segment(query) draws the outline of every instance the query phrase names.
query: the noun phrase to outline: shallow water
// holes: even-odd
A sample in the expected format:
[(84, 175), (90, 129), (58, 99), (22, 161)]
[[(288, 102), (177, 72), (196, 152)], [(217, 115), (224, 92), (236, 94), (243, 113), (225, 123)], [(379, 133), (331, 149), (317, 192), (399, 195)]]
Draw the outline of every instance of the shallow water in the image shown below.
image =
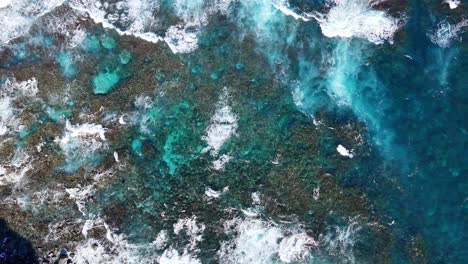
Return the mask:
[[(409, 1), (400, 2), (360, 0), (312, 1), (261, 0), (159, 1), (48, 1), (41, 3), (25, 0), (0, 4), (3, 31), (0, 35), (0, 216), (8, 225), (1, 235), (7, 241), (0, 244), (0, 262), (45, 263), (61, 259), (79, 263), (466, 263), (468, 254), (464, 245), (467, 238), (467, 95), (466, 67), (468, 60), (466, 37), (468, 29), (467, 2)], [(17, 244), (23, 258), (11, 250)]]

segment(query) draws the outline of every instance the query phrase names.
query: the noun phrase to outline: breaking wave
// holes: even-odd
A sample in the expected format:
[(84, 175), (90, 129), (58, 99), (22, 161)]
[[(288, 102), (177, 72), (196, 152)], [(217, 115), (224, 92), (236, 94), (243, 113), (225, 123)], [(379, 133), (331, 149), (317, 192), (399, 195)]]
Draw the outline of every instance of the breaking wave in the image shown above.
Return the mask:
[(401, 22), (399, 19), (390, 16), (383, 11), (373, 9), (373, 5), (383, 1), (365, 0), (330, 0), (328, 3), (331, 7), (327, 14), (316, 12), (309, 14), (309, 16), (315, 18), (319, 23), (323, 34), (327, 37), (331, 38), (336, 37), (349, 38), (353, 37), (366, 39), (376, 44), (381, 44), (387, 41), (392, 42), (393, 36), (400, 26)]

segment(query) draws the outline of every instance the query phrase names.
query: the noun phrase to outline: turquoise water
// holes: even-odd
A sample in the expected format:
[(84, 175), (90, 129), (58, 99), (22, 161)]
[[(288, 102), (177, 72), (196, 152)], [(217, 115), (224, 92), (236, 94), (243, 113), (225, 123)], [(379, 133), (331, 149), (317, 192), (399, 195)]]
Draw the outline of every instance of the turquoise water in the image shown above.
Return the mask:
[[(77, 263), (467, 263), (467, 196), (468, 80), (467, 5), (464, 1), (454, 9), (439, 1), (375, 2), (363, 0), (325, 1), (257, 1), (133, 1), (90, 6), (75, 0), (45, 12), (23, 34), (0, 47), (0, 195), (4, 202), (0, 204), (0, 263), (44, 263), (64, 258)], [(10, 6), (0, 10), (5, 17), (23, 14)]]

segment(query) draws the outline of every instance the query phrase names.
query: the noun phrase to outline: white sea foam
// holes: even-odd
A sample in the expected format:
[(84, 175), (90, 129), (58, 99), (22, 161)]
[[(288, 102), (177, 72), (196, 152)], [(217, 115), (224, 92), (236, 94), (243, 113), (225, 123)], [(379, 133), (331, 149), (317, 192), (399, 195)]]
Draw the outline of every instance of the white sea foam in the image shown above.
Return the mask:
[(127, 124), (124, 119), (124, 115), (122, 115), (119, 117), (119, 121), (118, 119), (119, 124), (123, 125)]
[(279, 240), (284, 237), (281, 229), (272, 223), (270, 223), (257, 219), (247, 218), (249, 219), (236, 219), (226, 222), (225, 227), (225, 232), (229, 235), (234, 231), (239, 235), (230, 241), (222, 243), (219, 253), (219, 258), (221, 263), (271, 263), (278, 254), (279, 250)]
[(202, 27), (208, 25), (208, 16), (218, 13), (225, 14), (233, 0), (214, 0), (210, 1), (196, 0), (175, 0), (173, 5), (174, 5), (175, 14), (184, 21), (180, 24), (171, 26), (167, 31), (164, 39), (174, 53), (188, 53), (198, 48), (198, 35)]
[(221, 171), (224, 170), (225, 164), (227, 164), (232, 158), (231, 156), (224, 154), (217, 159), (212, 162), (212, 168), (215, 170)]
[(347, 263), (355, 263), (353, 249), (357, 239), (358, 233), (362, 228), (355, 220), (351, 219), (350, 223), (345, 226), (329, 226), (325, 234), (320, 236), (319, 243), (324, 247), (332, 254), (338, 254), (343, 257), (347, 259)]
[[(21, 82), (17, 82), (15, 78), (7, 78), (0, 87), (0, 136), (7, 137), (7, 140), (11, 139), (10, 137), (19, 132), (25, 129), (19, 116), (23, 112), (24, 108), (31, 100), (35, 100), (35, 96), (38, 91), (38, 85), (35, 78)], [(11, 159), (7, 157), (0, 157), (0, 185), (12, 185), (19, 186), (26, 175), (32, 168), (32, 162), (33, 160), (27, 149), (18, 146), (15, 150)], [(2, 146), (0, 141), (0, 143), (0, 149)]]
[[(163, 253), (162, 255), (157, 258), (158, 263), (165, 264), (200, 264), (201, 262), (194, 254), (199, 251), (197, 244), (201, 241), (203, 237), (203, 233), (206, 228), (204, 224), (197, 222), (197, 216), (191, 216), (193, 217), (180, 219), (173, 226), (173, 231), (176, 236), (180, 236), (183, 233), (189, 237), (189, 244), (182, 249), (182, 253), (175, 248), (174, 245), (169, 246)], [(152, 244), (161, 244), (157, 240), (161, 240), (165, 243), (162, 244), (167, 244), (167, 234), (165, 233), (161, 234), (162, 230), (158, 235), (158, 238)]]
[(199, 29), (208, 23), (208, 16), (220, 12), (226, 12), (229, 5), (232, 0), (216, 0), (207, 2), (198, 0), (191, 1), (183, 0), (176, 0), (173, 4), (175, 15), (179, 17), (183, 22), (175, 25), (171, 25), (167, 28), (165, 37), (162, 37), (153, 32), (161, 25), (154, 14), (160, 9), (160, 1), (142, 0), (131, 0), (121, 1), (114, 5), (106, 4), (90, 0), (71, 0), (70, 5), (75, 9), (88, 14), (97, 23), (102, 23), (103, 27), (115, 29), (120, 35), (131, 35), (150, 42), (156, 43), (162, 40), (166, 42), (174, 53), (185, 53), (193, 51), (197, 48), (198, 36)]
[(68, 162), (70, 162), (72, 167), (83, 165), (87, 160), (92, 159), (95, 154), (99, 151), (107, 148), (107, 145), (105, 135), (106, 129), (101, 126), (103, 125), (91, 124), (88, 123), (73, 125), (68, 120), (66, 121), (65, 130), (63, 136), (54, 140), (59, 145), (66, 157)]
[(201, 261), (187, 252), (185, 251), (181, 254), (176, 250), (173, 248), (167, 248), (163, 253), (158, 259), (158, 263), (163, 264), (201, 264)]
[[(130, 263), (153, 263), (152, 260), (156, 258), (156, 243), (138, 244), (129, 243), (124, 235), (118, 234), (100, 217), (88, 212), (85, 205), (95, 191), (94, 186), (90, 185), (89, 186), (66, 189), (71, 198), (75, 200), (79, 210), (82, 213), (85, 220), (82, 229), (82, 233), (86, 240), (79, 242), (74, 252), (74, 259), (75, 263), (98, 263), (107, 264)], [(95, 228), (104, 228), (106, 231), (105, 238), (100, 239), (88, 238), (88, 231)]]
[(113, 157), (114, 155), (114, 159), (118, 164), (120, 162), (118, 153), (115, 151), (114, 150)]
[[(160, 9), (161, 1), (143, 0), (125, 0), (113, 3), (90, 0), (70, 0), (65, 2), (76, 12), (61, 16), (51, 16), (48, 20), (47, 30), (65, 35), (69, 46), (73, 48), (84, 35), (82, 31), (76, 25), (77, 18), (88, 16), (96, 23), (101, 23), (103, 27), (112, 29), (121, 35), (130, 35), (154, 43), (165, 41), (174, 53), (186, 53), (197, 49), (198, 36), (200, 29), (208, 24), (208, 16), (220, 13), (225, 14), (233, 0), (213, 0), (209, 1), (191, 0), (175, 0), (173, 4), (174, 14), (182, 21), (163, 29), (157, 15)], [(54, 8), (63, 4), (65, 0), (34, 1), (22, 0), (17, 1), (3, 0), (0, 4), (0, 17), (7, 18), (0, 21), (0, 25), (4, 29), (0, 34), (0, 43), (4, 44), (15, 38), (25, 34), (38, 18), (48, 13)], [(156, 31), (166, 31), (165, 36), (157, 35)]]
[(64, 190), (67, 192), (71, 199), (75, 200), (77, 206), (79, 211), (85, 216), (87, 215), (86, 209), (85, 204), (86, 206), (86, 201), (94, 194), (95, 190), (93, 186), (89, 185), (84, 187), (78, 186), (74, 188), (68, 188)]
[[(106, 232), (105, 237), (101, 238), (101, 239), (89, 238), (79, 242), (74, 252), (75, 257), (72, 259), (77, 263), (90, 263), (109, 264), (132, 263), (153, 264), (154, 260), (159, 258), (157, 251), (162, 249), (161, 247), (167, 243), (167, 234), (160, 235), (151, 243), (145, 243), (137, 244), (129, 242), (125, 236), (121, 234), (117, 234), (102, 218), (89, 215), (87, 215), (94, 218), (87, 219), (83, 228), (86, 235), (88, 230), (95, 228), (104, 228)], [(169, 261), (171, 256), (177, 259), (177, 257), (166, 253), (167, 258)], [(189, 256), (189, 254), (185, 254), (182, 256)], [(174, 262), (165, 262), (169, 264)]]
[(294, 103), (300, 109), (304, 107), (305, 96), (304, 92), (299, 85), (294, 85), (294, 87), (291, 91)]
[(444, 0), (443, 2), (447, 4), (448, 4), (450, 9), (454, 9), (458, 7), (460, 4), (460, 0)]
[(289, 227), (281, 226), (273, 222), (250, 217), (243, 218), (235, 218), (226, 222), (224, 226), (226, 234), (231, 235), (237, 235), (232, 239), (222, 243), (218, 255), (220, 263), (276, 263), (281, 262), (286, 263), (299, 262), (304, 261), (310, 257), (310, 249), (318, 245), (313, 238), (309, 236), (297, 226), (291, 226)]
[(169, 236), (167, 230), (161, 230), (156, 237), (156, 239), (151, 243), (157, 248), (155, 249), (161, 250), (165, 248), (168, 242), (169, 238)]
[(62, 138), (60, 143), (67, 144), (71, 137), (72, 138), (81, 138), (94, 137), (98, 136), (102, 141), (106, 141), (105, 134), (106, 130), (101, 126), (103, 125), (90, 124), (84, 123), (86, 124), (76, 125), (71, 125), (69, 121), (67, 119), (66, 126), (67, 134)]
[(61, 207), (60, 203), (62, 202), (66, 194), (60, 190), (61, 191), (57, 190), (48, 188), (41, 189), (43, 190), (33, 192), (31, 191), (26, 193), (20, 192), (12, 194), (12, 198), (16, 199), (16, 203), (22, 210), (27, 211), (31, 211), (34, 213), (36, 213), (40, 207), (44, 205)]
[(17, 116), (22, 112), (22, 108), (15, 107), (13, 103), (20, 100), (24, 104), (26, 100), (33, 98), (37, 94), (38, 90), (38, 85), (37, 80), (33, 78), (29, 80), (21, 82), (17, 82), (14, 78), (9, 78), (0, 86), (0, 136), (8, 134), (18, 130), (21, 124), (21, 122)]
[(90, 124), (87, 123), (79, 125), (73, 125), (72, 126), (68, 119), (66, 122), (64, 135), (60, 138), (56, 138), (55, 142), (66, 152), (73, 149), (76, 145), (85, 144), (94, 148), (98, 148), (102, 145), (96, 142), (102, 142), (106, 140), (105, 135), (105, 130), (102, 125)]
[(72, 220), (62, 220), (60, 221), (52, 222), (48, 224), (48, 232), (46, 236), (44, 238), (45, 241), (49, 242), (53, 242), (58, 241), (62, 238), (67, 236), (71, 233), (72, 233), (74, 228), (76, 224), (80, 224), (80, 220), (70, 221)]
[[(206, 188), (205, 193), (206, 196), (208, 197), (215, 198), (219, 198), (221, 196), (221, 192), (220, 191), (216, 191), (210, 188)], [(1, 176), (1, 172), (0, 170), (0, 174)]]
[(317, 201), (320, 197), (320, 188), (319, 186), (313, 189), (313, 199)]
[(271, 1), (271, 4), (277, 9), (283, 13), (288, 16), (292, 16), (294, 19), (299, 20), (308, 21), (311, 19), (303, 15), (299, 14), (292, 10), (290, 6), (289, 7), (289, 2), (286, 0), (277, 0), (275, 1)]
[(383, 11), (371, 9), (377, 1), (371, 0), (330, 0), (329, 4), (331, 7), (327, 14), (322, 14), (317, 12), (309, 14), (309, 16), (315, 18), (319, 23), (323, 34), (327, 37), (331, 38), (335, 37), (350, 38), (354, 37), (366, 39), (376, 44), (381, 44), (387, 41), (391, 42), (394, 34), (399, 28), (401, 21), (398, 19), (390, 16)]
[(166, 35), (164, 39), (174, 54), (175, 53), (188, 53), (198, 48), (198, 36), (197, 32), (193, 30), (192, 26), (190, 25), (179, 24), (181, 25), (173, 25), (167, 30)]
[(208, 145), (203, 151), (204, 152), (210, 151), (215, 156), (217, 156), (218, 152), (223, 145), (235, 132), (237, 130), (238, 124), (237, 125), (238, 116), (232, 112), (232, 109), (230, 105), (230, 97), (227, 88), (225, 87), (221, 96), (216, 106), (215, 113), (211, 119), (211, 123), (202, 139), (206, 141)]
[(445, 20), (439, 22), (435, 29), (428, 33), (427, 35), (432, 42), (440, 47), (445, 48), (450, 47), (453, 42), (462, 40), (461, 35), (464, 32), (468, 29), (468, 19), (465, 19), (460, 22), (454, 25)]
[(4, 164), (0, 164), (0, 186), (9, 185), (14, 184), (15, 186), (19, 186), (25, 177), (27, 173), (33, 169), (32, 162), (33, 161), (31, 157), (23, 148), (17, 147), (13, 156), (9, 163)]
[[(197, 245), (202, 239), (205, 225), (197, 222), (197, 217), (183, 218), (178, 220), (173, 226), (173, 233), (178, 236), (189, 236), (189, 242), (187, 246), (182, 249), (183, 253), (179, 253), (172, 244), (161, 254), (157, 252), (168, 246), (169, 238), (169, 233), (165, 230), (161, 230), (152, 243), (133, 243), (128, 241), (127, 237), (111, 227), (99, 216), (92, 213), (87, 209), (87, 204), (95, 192), (98, 182), (84, 187), (79, 186), (66, 189), (66, 193), (76, 202), (78, 209), (83, 214), (83, 221), (78, 222), (83, 224), (82, 229), (82, 233), (85, 239), (79, 242), (74, 251), (73, 261), (76, 263), (93, 263), (108, 264), (133, 263), (152, 264), (156, 260), (160, 263), (177, 263), (196, 264), (201, 263), (193, 254), (198, 251)], [(105, 229), (105, 236), (99, 239), (88, 237), (89, 231), (96, 228)]]
[(0, 4), (0, 26), (2, 29), (0, 32), (0, 46), (1, 46), (7, 43), (11, 40), (27, 33), (30, 28), (38, 18), (49, 12), (56, 7), (61, 5), (65, 0), (32, 1), (22, 0), (12, 1), (8, 0)]
[(354, 156), (351, 151), (350, 151), (340, 144), (339, 144), (336, 149), (339, 154), (346, 157), (353, 158)]
[(281, 260), (285, 263), (299, 262), (306, 259), (310, 257), (310, 249), (314, 247), (318, 246), (318, 244), (315, 240), (305, 233), (294, 234), (289, 236), (282, 239), (279, 246), (279, 256)]
[(5, 97), (0, 97), (0, 136), (4, 135), (11, 131), (11, 127), (15, 127), (18, 125), (11, 105), (12, 101), (10, 97), (9, 97), (3, 96)]
[(81, 243), (76, 247), (73, 260), (77, 263), (115, 264), (126, 263), (139, 263), (148, 264), (153, 263), (151, 259), (146, 257), (139, 252), (146, 250), (145, 245), (136, 245), (129, 243), (124, 239), (114, 241), (113, 243), (108, 241), (104, 243), (102, 241), (90, 238)]
[[(159, 42), (162, 38), (151, 31), (151, 25), (157, 22), (153, 16), (153, 13), (159, 9), (159, 1), (139, 0), (120, 1), (115, 10), (110, 8), (109, 4), (102, 4), (98, 1), (88, 0), (71, 0), (69, 3), (71, 7), (77, 10), (88, 14), (95, 23), (102, 23), (103, 27), (113, 29), (121, 35), (132, 35), (147, 41), (155, 43)], [(122, 24), (126, 26), (123, 30), (118, 24)]]
[(220, 263), (256, 263), (260, 264), (275, 263), (302, 263), (312, 259), (311, 250), (319, 245), (314, 239), (305, 232), (299, 224), (289, 223), (283, 224), (261, 218), (259, 213), (262, 209), (261, 193), (257, 192), (251, 193), (252, 207), (241, 210), (244, 214), (244, 217), (236, 217), (230, 220), (224, 221), (224, 233), (232, 238), (221, 243), (221, 247), (218, 252), (218, 256)]
[(187, 249), (194, 250), (199, 242), (202, 241), (203, 235), (203, 233), (205, 229), (206, 228), (204, 224), (199, 224), (197, 221), (197, 216), (193, 216), (190, 218), (179, 219), (177, 223), (173, 225), (173, 230), (175, 235), (179, 235), (183, 230), (189, 236), (190, 240), (190, 244), (189, 244)]
[(12, 4), (13, 2), (13, 0), (0, 0), (0, 8), (3, 8), (8, 6)]

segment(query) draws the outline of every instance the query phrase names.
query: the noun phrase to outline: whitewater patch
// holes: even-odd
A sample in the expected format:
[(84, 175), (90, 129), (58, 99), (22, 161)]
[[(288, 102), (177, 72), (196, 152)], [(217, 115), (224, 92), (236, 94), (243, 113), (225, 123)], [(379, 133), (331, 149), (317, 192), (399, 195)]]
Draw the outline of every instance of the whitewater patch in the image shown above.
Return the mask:
[(98, 143), (106, 140), (105, 135), (106, 130), (101, 126), (103, 125), (89, 124), (87, 123), (79, 125), (72, 125), (68, 119), (65, 126), (65, 131), (63, 137), (56, 139), (55, 142), (59, 144), (63, 151), (67, 152), (72, 150), (76, 147), (82, 145), (87, 145), (94, 148), (92, 149), (100, 148), (102, 144)]
[(151, 25), (157, 22), (153, 16), (153, 13), (159, 11), (159, 2), (157, 1), (134, 0), (126, 1), (122, 1), (114, 5), (110, 5), (107, 3), (102, 4), (102, 2), (90, 0), (74, 0), (69, 1), (69, 5), (76, 10), (88, 14), (91, 19), (97, 24), (101, 23), (103, 27), (115, 30), (119, 35), (131, 35), (152, 43), (156, 43), (162, 40), (162, 38), (156, 34), (150, 31)]
[(277, 9), (287, 16), (292, 16), (294, 19), (299, 20), (308, 21), (311, 19), (303, 15), (299, 14), (292, 10), (287, 0), (280, 0), (276, 1), (272, 1), (271, 4)]
[(223, 223), (224, 233), (232, 239), (221, 242), (221, 247), (218, 252), (218, 256), (220, 263), (290, 263), (301, 263), (306, 261), (312, 259), (311, 251), (320, 244), (307, 234), (299, 224), (280, 224), (268, 219), (262, 219), (260, 212), (262, 208), (261, 194), (258, 192), (251, 193), (252, 204), (251, 208), (242, 209), (244, 216), (235, 217)]
[(225, 164), (227, 164), (232, 158), (231, 156), (224, 154), (217, 159), (212, 162), (212, 168), (215, 170), (221, 171), (224, 170)]
[(284, 263), (291, 263), (304, 261), (311, 257), (310, 250), (318, 245), (316, 241), (297, 226), (288, 227), (279, 225), (273, 222), (251, 217), (244, 218), (236, 218), (226, 221), (224, 228), (226, 234), (235, 237), (222, 243), (218, 256), (221, 263), (275, 263), (279, 262)]
[(73, 260), (77, 263), (97, 263), (108, 264), (131, 263), (153, 263), (150, 258), (147, 259), (140, 254), (150, 245), (136, 245), (129, 243), (124, 239), (115, 240), (112, 242), (107, 241), (103, 242), (94, 238), (90, 238), (85, 241), (80, 243), (76, 248), (74, 252), (74, 256)]
[(331, 38), (337, 37), (346, 38), (353, 38), (353, 37), (365, 39), (375, 44), (381, 44), (386, 41), (391, 42), (394, 34), (400, 28), (401, 20), (390, 16), (383, 11), (372, 9), (373, 5), (380, 1), (370, 0), (330, 0), (328, 3), (331, 7), (328, 13), (324, 14), (317, 12), (310, 13), (306, 16), (316, 19), (320, 26), (324, 36)]
[(11, 3), (14, 1), (12, 0), (1, 0), (0, 3), (0, 8), (3, 8), (8, 6), (12, 4)]
[(28, 32), (30, 28), (35, 22), (39, 18), (48, 13), (55, 8), (63, 4), (64, 0), (33, 1), (21, 0), (14, 1), (8, 0), (6, 1), (2, 0), (0, 3), (0, 17), (2, 18), (0, 21), (0, 25), (2, 29), (0, 32), (0, 46), (9, 43), (11, 40), (23, 35)]
[(64, 169), (73, 171), (78, 167), (96, 158), (95, 155), (101, 150), (107, 149), (107, 145), (105, 135), (106, 129), (101, 125), (85, 123), (83, 124), (72, 125), (67, 119), (63, 136), (55, 139), (55, 143), (57, 143), (66, 157), (67, 166)]
[(203, 149), (202, 153), (210, 152), (212, 156), (219, 158), (214, 161), (212, 167), (216, 170), (222, 170), (224, 166), (231, 158), (230, 156), (225, 154), (218, 157), (218, 153), (221, 148), (235, 133), (238, 126), (238, 117), (232, 110), (230, 103), (231, 99), (227, 87), (224, 87), (221, 95), (217, 103), (215, 112), (211, 119), (210, 124), (202, 138), (207, 144), (208, 146)]
[(8, 162), (0, 163), (0, 186), (10, 185), (13, 184), (16, 186), (20, 185), (25, 177), (27, 172), (31, 171), (33, 168), (32, 163), (33, 159), (23, 148), (17, 147), (14, 154), (12, 159)]
[(205, 134), (202, 138), (208, 145), (202, 152), (212, 151), (213, 156), (217, 154), (222, 146), (235, 132), (237, 128), (238, 124), (237, 125), (238, 116), (232, 112), (232, 108), (229, 103), (230, 103), (230, 99), (228, 91), (226, 87), (225, 87), (221, 96), (216, 106), (215, 112), (211, 119), (211, 124), (207, 129)]
[(339, 144), (336, 149), (338, 153), (342, 156), (349, 157), (349, 158), (353, 158), (354, 156), (351, 151), (350, 151), (340, 144)]
[(174, 233), (177, 235), (184, 231), (189, 235), (191, 240), (190, 244), (179, 253), (175, 246), (171, 245), (161, 253), (156, 253), (167, 245), (168, 239), (167, 232), (163, 230), (158, 235), (153, 242), (137, 244), (129, 242), (123, 234), (118, 234), (99, 217), (92, 220), (87, 220), (88, 225), (87, 228), (90, 229), (97, 226), (106, 229), (106, 234), (105, 239), (98, 240), (94, 238), (87, 239), (79, 243), (74, 252), (75, 255), (74, 260), (78, 263), (102, 263), (107, 264), (130, 263), (153, 263), (157, 259), (157, 263), (184, 264), (198, 264), (202, 262), (189, 251), (196, 252), (195, 246), (201, 239), (202, 233), (205, 229), (204, 225), (196, 223), (196, 217), (181, 219), (174, 225)]
[[(156, 244), (152, 243), (146, 244), (134, 244), (129, 242), (124, 235), (116, 233), (101, 217), (89, 212), (85, 205), (89, 201), (96, 190), (94, 185), (89, 185), (84, 187), (78, 186), (75, 188), (70, 188), (65, 190), (71, 198), (76, 202), (78, 209), (82, 214), (85, 220), (82, 229), (82, 233), (85, 239), (79, 242), (74, 251), (74, 255), (73, 260), (77, 263), (103, 263), (107, 264), (128, 263), (152, 263), (151, 260), (155, 258)], [(105, 229), (105, 237), (100, 239), (92, 238), (88, 238), (88, 231), (95, 228)]]
[(162, 30), (166, 31), (164, 38), (153, 32), (162, 29), (157, 14), (161, 7), (161, 1), (139, 0), (133, 0), (121, 1), (115, 4), (103, 3), (90, 0), (72, 0), (69, 5), (79, 11), (89, 14), (90, 18), (96, 23), (101, 23), (106, 28), (114, 29), (119, 35), (131, 35), (149, 42), (156, 43), (160, 41), (165, 41), (171, 49), (173, 53), (187, 53), (197, 49), (198, 35), (200, 29), (208, 23), (208, 16), (218, 13), (226, 13), (227, 10), (232, 0), (199, 1), (176, 0), (172, 5), (175, 15), (183, 21), (170, 27)]
[(196, 249), (197, 244), (201, 241), (203, 237), (203, 233), (205, 229), (206, 228), (204, 224), (199, 224), (197, 221), (197, 216), (193, 216), (190, 218), (179, 219), (178, 222), (173, 225), (173, 230), (175, 235), (180, 235), (182, 231), (186, 231), (185, 232), (190, 238), (190, 242), (187, 249), (194, 250)]
[(219, 198), (221, 196), (221, 192), (220, 191), (216, 191), (210, 188), (206, 188), (205, 193), (206, 196), (212, 198)]
[(210, 1), (196, 0), (175, 0), (173, 4), (176, 15), (183, 20), (183, 23), (170, 26), (166, 32), (164, 40), (169, 46), (173, 53), (188, 53), (198, 48), (198, 36), (201, 28), (207, 25), (209, 16), (219, 13), (220, 14), (226, 14), (229, 7), (233, 0), (214, 0)]
[[(114, 3), (89, 0), (70, 0), (30, 1), (26, 0), (14, 1), (0, 1), (0, 17), (7, 18), (1, 20), (0, 24), (4, 30), (0, 34), (0, 41), (3, 45), (15, 38), (26, 34), (37, 19), (47, 14), (55, 8), (66, 2), (74, 11), (61, 16), (52, 16), (47, 18), (46, 29), (51, 33), (58, 33), (66, 36), (70, 47), (76, 46), (76, 43), (85, 36), (77, 24), (79, 19), (88, 17), (97, 24), (101, 23), (104, 28), (115, 30), (119, 35), (130, 35), (152, 43), (163, 41), (167, 43), (173, 53), (190, 53), (198, 47), (198, 35), (202, 27), (207, 26), (209, 16), (217, 14), (226, 14), (229, 7), (233, 0), (192, 1), (182, 0), (176, 0), (171, 6), (174, 15), (182, 21), (164, 28), (159, 20), (162, 1), (140, 0), (125, 0)], [(157, 34), (158, 31), (166, 31), (163, 36)]]
[(355, 219), (351, 219), (347, 225), (343, 226), (329, 226), (325, 234), (319, 236), (319, 240), (320, 244), (332, 255), (339, 255), (347, 260), (347, 263), (355, 263), (355, 259), (353, 249), (356, 243), (359, 232), (362, 228)]
[(447, 4), (448, 4), (450, 9), (454, 9), (458, 7), (460, 4), (460, 0), (444, 0), (443, 2)]
[(21, 123), (18, 116), (23, 110), (20, 108), (14, 106), (14, 101), (23, 101), (31, 99), (35, 99), (34, 98), (38, 91), (38, 82), (34, 77), (29, 80), (20, 82), (17, 82), (15, 78), (8, 78), (0, 87), (0, 136), (12, 133), (20, 128)]
[(282, 239), (279, 245), (279, 256), (281, 260), (285, 263), (291, 263), (296, 262), (307, 259), (310, 255), (310, 248), (315, 247), (319, 244), (305, 233), (296, 233), (298, 234), (293, 234)]
[(191, 28), (191, 25), (186, 25), (180, 24), (182, 25), (174, 25), (170, 27), (167, 31), (164, 40), (166, 42), (173, 53), (188, 53), (193, 51), (198, 48), (198, 33)]
[(162, 255), (158, 258), (158, 263), (163, 264), (201, 264), (201, 261), (195, 257), (184, 251), (181, 255), (176, 249), (170, 248), (166, 250), (165, 250)]
[(454, 25), (447, 22), (449, 21), (444, 20), (438, 23), (436, 27), (431, 31), (427, 33), (427, 35), (431, 42), (437, 45), (442, 48), (446, 48), (450, 47), (453, 42), (457, 41), (462, 42), (461, 34), (465, 32), (468, 28), (468, 19), (465, 19)]
[[(72, 188), (66, 189), (66, 193), (76, 202), (78, 209), (82, 214), (84, 219), (84, 223), (82, 229), (82, 233), (85, 239), (80, 241), (73, 252), (74, 254), (73, 260), (77, 263), (100, 263), (107, 264), (130, 263), (143, 263), (152, 264), (156, 260), (160, 263), (179, 263), (189, 264), (202, 263), (192, 254), (198, 252), (197, 245), (202, 239), (205, 228), (204, 224), (198, 222), (196, 216), (179, 219), (173, 226), (173, 232), (176, 236), (187, 235), (189, 240), (188, 245), (183, 248), (183, 253), (179, 255), (179, 252), (174, 245), (168, 245), (169, 237), (167, 230), (161, 230), (152, 242), (148, 243), (133, 243), (128, 241), (127, 237), (123, 234), (118, 234), (117, 230), (108, 225), (101, 216), (93, 214), (85, 206), (93, 196), (96, 190), (96, 184), (83, 187), (79, 186)], [(106, 235), (101, 238), (88, 237), (89, 230), (96, 228), (104, 230)], [(162, 254), (159, 252), (166, 248)]]
[[(358, 221), (357, 217), (351, 218), (339, 225), (334, 224), (327, 226), (317, 239), (308, 234), (300, 222), (292, 221), (283, 221), (277, 222), (267, 218), (261, 214), (262, 203), (260, 194), (256, 191), (252, 196), (252, 207), (241, 210), (245, 214), (230, 219), (223, 222), (224, 233), (229, 239), (222, 241), (220, 249), (217, 254), (220, 263), (256, 263), (260, 264), (279, 263), (312, 263), (319, 262), (324, 255), (328, 260), (333, 259), (337, 263), (355, 263), (355, 254), (354, 250), (356, 243), (360, 237), (360, 232), (363, 227)], [(318, 188), (314, 194), (318, 197)]]
[[(36, 79), (32, 78), (26, 81), (18, 82), (13, 76), (4, 80), (0, 87), (0, 135), (4, 140), (0, 142), (0, 149), (2, 149), (4, 143), (12, 140), (12, 136), (26, 130), (19, 115), (25, 110), (23, 109), (31, 100), (35, 100), (35, 97), (38, 92), (38, 83)], [(34, 160), (28, 150), (20, 146), (17, 146), (11, 158), (7, 156), (0, 158), (0, 185), (13, 185), (16, 187), (20, 185), (28, 172), (33, 168), (32, 163)]]

